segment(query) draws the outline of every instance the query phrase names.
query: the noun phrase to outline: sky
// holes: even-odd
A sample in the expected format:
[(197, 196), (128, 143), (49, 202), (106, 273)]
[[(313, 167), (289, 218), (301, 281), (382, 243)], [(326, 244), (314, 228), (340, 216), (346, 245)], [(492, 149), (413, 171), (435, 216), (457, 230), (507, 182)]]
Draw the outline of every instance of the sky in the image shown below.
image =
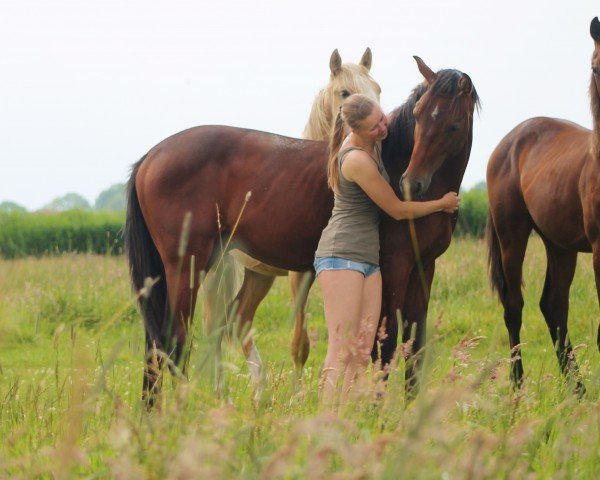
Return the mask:
[(561, 117), (591, 128), (588, 90), (593, 42), (588, 31), (592, 18), (600, 15), (599, 0), (455, 1), (427, 0), (353, 1), (290, 1), (76, 0), (0, 0), (0, 149), (0, 201), (13, 201), (33, 210), (68, 192), (77, 192), (93, 203), (100, 192), (128, 178), (131, 165), (165, 137), (195, 125), (222, 124), (256, 129), (297, 137), (302, 133), (315, 96), (329, 81), (329, 57), (336, 47), (345, 62), (358, 62), (367, 46), (373, 50), (372, 75), (382, 87), (381, 103), (386, 112), (400, 105), (422, 79), (411, 56), (418, 55), (433, 69), (455, 68), (469, 74), (482, 100), (482, 112), (475, 118), (473, 147), (462, 187), (469, 188), (483, 179), (489, 156), (502, 137), (523, 120), (536, 116)]

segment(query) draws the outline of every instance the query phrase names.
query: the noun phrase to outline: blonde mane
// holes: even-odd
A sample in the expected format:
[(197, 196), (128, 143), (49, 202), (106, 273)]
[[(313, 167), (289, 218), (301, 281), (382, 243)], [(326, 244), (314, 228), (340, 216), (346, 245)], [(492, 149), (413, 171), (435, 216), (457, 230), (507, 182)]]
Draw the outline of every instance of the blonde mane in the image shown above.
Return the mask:
[(371, 51), (367, 48), (359, 64), (348, 63), (342, 64), (337, 49), (333, 52), (330, 62), (331, 75), (329, 84), (319, 92), (313, 103), (309, 119), (302, 135), (303, 138), (313, 140), (322, 140), (328, 137), (341, 104), (345, 98), (354, 93), (362, 93), (380, 102), (381, 87), (369, 74), (371, 63)]

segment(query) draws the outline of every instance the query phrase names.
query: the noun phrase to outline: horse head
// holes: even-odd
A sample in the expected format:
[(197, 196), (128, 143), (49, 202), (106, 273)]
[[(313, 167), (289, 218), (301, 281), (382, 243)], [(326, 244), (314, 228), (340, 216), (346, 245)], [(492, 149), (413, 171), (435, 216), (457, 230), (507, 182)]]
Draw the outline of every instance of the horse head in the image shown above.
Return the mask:
[(418, 57), (414, 57), (421, 73), (428, 88), (416, 104), (413, 111), (415, 120), (414, 147), (408, 167), (401, 179), (400, 190), (407, 194), (405, 186), (410, 186), (410, 196), (417, 198), (426, 193), (431, 183), (432, 176), (445, 164), (452, 161), (461, 162), (455, 168), (461, 179), (468, 160), (472, 139), (473, 111), (479, 104), (477, 93), (469, 76), (456, 70), (441, 70), (435, 73)]
[(379, 102), (380, 98), (381, 89), (378, 83), (369, 74), (372, 63), (372, 54), (370, 48), (367, 48), (358, 64), (347, 63), (343, 63), (340, 55), (337, 49), (332, 53), (330, 60), (330, 68), (331, 74), (329, 84), (325, 87), (324, 92), (329, 101), (329, 105), (334, 119), (343, 101), (349, 96), (356, 93), (361, 93), (371, 97)]
[(358, 64), (343, 63), (340, 55), (337, 49), (332, 52), (329, 65), (331, 73), (328, 85), (321, 90), (314, 102), (311, 111), (310, 117), (302, 135), (303, 138), (313, 140), (322, 140), (328, 137), (342, 103), (350, 94), (361, 93), (379, 101), (381, 90), (380, 86), (369, 74), (372, 62), (372, 55), (371, 50), (367, 48)]
[(597, 90), (600, 95), (600, 22), (597, 16), (592, 21), (590, 27), (590, 34), (594, 41), (595, 46), (592, 58), (592, 68), (593, 76)]

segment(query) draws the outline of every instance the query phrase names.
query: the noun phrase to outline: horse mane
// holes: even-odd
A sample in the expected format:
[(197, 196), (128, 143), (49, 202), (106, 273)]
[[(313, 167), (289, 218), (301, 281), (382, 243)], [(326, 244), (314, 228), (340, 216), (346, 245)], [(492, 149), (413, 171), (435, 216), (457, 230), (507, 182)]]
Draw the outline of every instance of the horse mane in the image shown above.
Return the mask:
[[(385, 167), (399, 168), (397, 163), (399, 159), (407, 164), (399, 166), (403, 169), (407, 166), (414, 147), (414, 131), (416, 123), (413, 113), (416, 104), (423, 95), (429, 90), (436, 95), (458, 99), (459, 87), (459, 81), (464, 74), (458, 70), (450, 69), (444, 69), (436, 72), (436, 80), (430, 87), (423, 83), (416, 86), (403, 104), (391, 112), (389, 116), (388, 136), (383, 143), (384, 154), (383, 159)], [(471, 92), (471, 99), (478, 113), (480, 109), (480, 99), (473, 85)], [(457, 107), (459, 102), (454, 103)]]
[(592, 73), (589, 91), (591, 103), (591, 108), (593, 119), (593, 129), (591, 147), (591, 152), (593, 156), (600, 157), (600, 94), (596, 86), (594, 75)]
[(323, 88), (316, 97), (313, 103), (308, 121), (302, 134), (302, 138), (310, 140), (321, 140), (329, 134), (329, 131), (333, 122), (332, 113), (327, 107), (329, 94), (328, 95)]
[(392, 161), (396, 164), (399, 158), (408, 161), (415, 145), (414, 131), (416, 122), (413, 113), (416, 104), (427, 90), (427, 85), (421, 83), (415, 87), (404, 103), (394, 110), (389, 114), (388, 135), (384, 141), (382, 146), (383, 154), (383, 162), (385, 167), (392, 166)]
[(334, 108), (333, 95), (337, 93), (336, 88), (343, 88), (347, 90), (351, 93), (363, 93), (374, 97), (374, 99), (379, 100), (379, 94), (381, 90), (377, 82), (370, 76), (368, 71), (364, 66), (351, 63), (342, 64), (341, 71), (332, 77), (328, 85), (320, 91), (314, 100), (309, 118), (302, 135), (302, 138), (312, 140), (322, 140), (328, 137), (334, 122), (337, 112), (332, 111)]

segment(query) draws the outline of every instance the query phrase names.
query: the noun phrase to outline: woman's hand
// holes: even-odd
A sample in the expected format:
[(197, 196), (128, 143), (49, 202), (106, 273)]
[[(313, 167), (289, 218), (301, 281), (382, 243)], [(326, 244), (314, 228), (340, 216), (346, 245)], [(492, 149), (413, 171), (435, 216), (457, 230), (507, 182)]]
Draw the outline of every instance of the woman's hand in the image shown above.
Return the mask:
[(449, 192), (442, 197), (443, 206), (442, 210), (447, 213), (452, 213), (456, 212), (459, 208), (460, 203), (460, 199), (456, 192)]

